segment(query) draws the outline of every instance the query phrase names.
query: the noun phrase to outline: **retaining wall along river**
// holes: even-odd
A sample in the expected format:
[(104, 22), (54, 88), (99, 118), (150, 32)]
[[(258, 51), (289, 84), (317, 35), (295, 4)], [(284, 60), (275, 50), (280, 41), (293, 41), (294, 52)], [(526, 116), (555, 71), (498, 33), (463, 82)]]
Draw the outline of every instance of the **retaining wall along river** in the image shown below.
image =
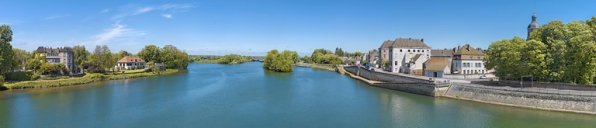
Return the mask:
[(364, 68), (353, 66), (347, 66), (343, 68), (349, 72), (357, 76), (367, 79), (368, 80), (379, 81), (382, 83), (372, 83), (368, 85), (389, 89), (406, 92), (418, 94), (428, 96), (440, 96), (447, 90), (446, 86), (442, 87), (429, 80), (413, 77), (399, 75), (381, 72), (371, 71)]

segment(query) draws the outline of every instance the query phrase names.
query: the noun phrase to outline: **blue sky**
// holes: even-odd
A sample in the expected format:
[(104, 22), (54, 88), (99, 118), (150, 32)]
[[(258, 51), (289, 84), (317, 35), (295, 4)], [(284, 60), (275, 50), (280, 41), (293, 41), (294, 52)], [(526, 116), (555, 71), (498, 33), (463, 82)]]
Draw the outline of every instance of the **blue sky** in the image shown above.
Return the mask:
[(444, 1), (433, 1), (423, 0), (409, 1), (389, 0), (385, 1), (363, 0), (359, 1), (353, 0), (297, 0), (293, 1), (279, 0), (205, 0), (183, 1), (108, 1), (89, 1), (75, 0), (37, 1), (24, 0), (20, 1), (3, 1), (0, 10), (0, 24), (9, 24), (14, 32), (12, 46), (30, 51), (42, 45), (50, 47), (84, 45), (91, 51), (97, 45), (108, 45), (113, 52), (124, 50), (136, 53), (146, 45), (153, 44), (161, 47), (169, 43), (194, 55), (221, 55), (233, 53), (247, 55), (265, 55), (267, 51), (272, 49), (297, 51), (302, 55), (310, 55), (315, 48), (333, 49), (340, 46), (345, 52), (366, 51), (378, 48), (384, 40), (399, 38), (424, 38), (426, 43), (433, 48), (451, 48), (468, 43), (475, 47), (487, 48), (491, 42), (516, 36), (525, 38), (527, 25), (531, 22), (531, 15), (535, 12), (541, 25), (553, 20), (560, 20), (566, 23), (575, 20), (587, 20), (596, 14), (596, 1), (591, 0), (579, 1), (571, 0), (565, 1), (537, 0), (531, 1), (511, 0), (489, 1), (466, 1), (462, 0)]

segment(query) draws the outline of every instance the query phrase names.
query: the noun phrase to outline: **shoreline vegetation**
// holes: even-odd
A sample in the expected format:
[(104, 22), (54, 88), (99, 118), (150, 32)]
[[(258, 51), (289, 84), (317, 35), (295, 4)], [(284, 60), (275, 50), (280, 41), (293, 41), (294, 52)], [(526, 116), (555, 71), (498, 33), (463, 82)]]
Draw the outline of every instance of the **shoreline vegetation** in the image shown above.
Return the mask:
[(178, 73), (187, 70), (171, 69), (166, 69), (165, 71), (153, 73), (151, 72), (146, 72), (127, 74), (126, 73), (114, 75), (107, 75), (99, 73), (94, 73), (86, 74), (85, 76), (66, 79), (50, 80), (25, 81), (18, 82), (5, 84), (0, 88), (1, 91), (3, 87), (5, 90), (12, 89), (22, 89), (35, 88), (56, 87), (67, 86), (85, 84), (101, 81), (118, 80), (122, 80), (135, 78), (148, 77), (153, 76), (166, 75)]
[[(186, 69), (191, 59), (185, 50), (182, 50), (172, 45), (167, 45), (160, 47), (153, 45), (146, 45), (136, 54), (122, 50), (118, 52), (112, 52), (107, 45), (96, 45), (94, 50), (91, 52), (86, 49), (84, 45), (69, 46), (47, 47), (41, 46), (30, 51), (14, 48), (11, 46), (13, 30), (7, 25), (2, 25), (0, 28), (1, 37), (0, 35), (0, 90), (47, 87), (55, 87), (82, 84), (98, 81), (127, 79), (132, 78), (152, 76), (166, 74), (172, 74)], [(134, 60), (129, 57), (136, 57)]]

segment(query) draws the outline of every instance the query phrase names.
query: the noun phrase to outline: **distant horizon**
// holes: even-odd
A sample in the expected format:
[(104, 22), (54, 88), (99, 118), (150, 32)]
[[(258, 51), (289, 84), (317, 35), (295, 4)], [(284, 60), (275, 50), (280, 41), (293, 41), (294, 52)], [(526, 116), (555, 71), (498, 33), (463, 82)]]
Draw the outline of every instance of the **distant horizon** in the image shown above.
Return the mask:
[(10, 25), (14, 34), (11, 44), (16, 48), (32, 51), (40, 46), (57, 47), (83, 45), (91, 52), (96, 45), (108, 45), (113, 53), (122, 50), (137, 54), (145, 45), (152, 44), (161, 47), (170, 44), (186, 51), (191, 55), (218, 55), (235, 54), (255, 56), (263, 56), (271, 49), (296, 51), (302, 56), (309, 55), (316, 49), (322, 48), (332, 50), (338, 47), (347, 52), (367, 52), (380, 46), (383, 41), (398, 38), (424, 38), (427, 45), (434, 49), (450, 49), (467, 43), (476, 48), (486, 49), (492, 42), (517, 37), (526, 38), (528, 24), (530, 24), (532, 14), (536, 12), (538, 24), (543, 25), (554, 20), (559, 20), (565, 23), (578, 20), (584, 21), (596, 15), (591, 6), (596, 5), (596, 1), (467, 1), (342, 1), (338, 0), (324, 1), (251, 1), (233, 0), (211, 1), (178, 1), (171, 3), (134, 1), (37, 1), (29, 2), (13, 1), (3, 2), (4, 6), (0, 11), (9, 13), (0, 13), (0, 24)]

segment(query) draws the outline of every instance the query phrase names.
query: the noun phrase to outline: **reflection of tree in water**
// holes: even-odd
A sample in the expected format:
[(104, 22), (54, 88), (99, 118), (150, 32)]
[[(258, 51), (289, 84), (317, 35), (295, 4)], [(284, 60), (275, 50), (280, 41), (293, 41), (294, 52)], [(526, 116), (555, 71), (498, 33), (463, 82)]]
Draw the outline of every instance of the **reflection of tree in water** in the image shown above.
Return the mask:
[(266, 76), (273, 76), (277, 78), (289, 79), (293, 74), (292, 72), (278, 72), (270, 70), (263, 69), (264, 72)]

